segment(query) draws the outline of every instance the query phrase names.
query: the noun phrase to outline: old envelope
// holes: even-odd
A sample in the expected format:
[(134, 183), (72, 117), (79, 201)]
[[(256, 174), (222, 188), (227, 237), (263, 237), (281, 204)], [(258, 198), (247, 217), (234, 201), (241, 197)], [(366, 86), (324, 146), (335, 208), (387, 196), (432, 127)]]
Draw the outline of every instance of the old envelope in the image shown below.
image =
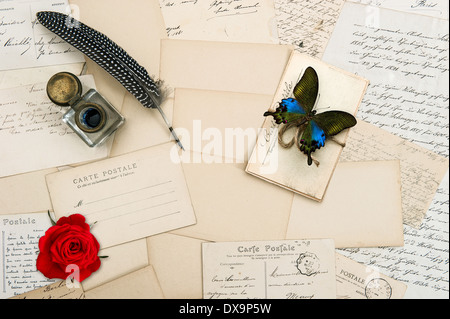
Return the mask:
[(322, 238), (326, 236), (335, 240), (336, 248), (355, 247), (403, 246), (403, 228), (400, 173), (399, 161), (377, 161), (375, 162), (342, 162), (338, 164), (333, 178), (330, 183), (329, 190), (321, 204), (298, 195), (294, 197), (286, 238), (290, 239), (301, 238)]
[[(325, 147), (314, 152), (313, 156), (321, 165), (308, 166), (306, 156), (297, 147), (285, 148), (279, 147), (278, 132), (283, 126), (278, 125), (272, 117), (267, 117), (259, 136), (257, 144), (250, 158), (246, 171), (251, 174), (264, 180), (317, 201), (322, 201), (342, 150), (342, 146), (328, 139)], [(314, 108), (318, 113), (333, 110), (339, 110), (355, 115), (358, 109), (368, 84), (366, 80), (303, 54), (294, 51), (291, 57), (272, 103), (268, 109), (276, 110), (281, 100), (292, 96), (292, 91), (306, 68), (313, 67), (318, 74), (319, 84), (318, 99)], [(348, 130), (344, 130), (334, 138), (341, 143), (344, 143), (348, 134)], [(284, 137), (286, 144), (292, 136)]]
[(255, 298), (272, 299), (336, 299), (335, 258), (334, 241), (326, 239), (310, 240), (244, 242), (202, 243), (203, 279), (203, 295), (205, 299), (251, 299)]
[(159, 233), (195, 224), (195, 217), (181, 165), (173, 162), (169, 153), (171, 145), (166, 143), (162, 145), (78, 167), (46, 176), (47, 183), (55, 214), (58, 218), (76, 213), (80, 213), (85, 216), (89, 224), (95, 223), (92, 231), (99, 241), (102, 249)]

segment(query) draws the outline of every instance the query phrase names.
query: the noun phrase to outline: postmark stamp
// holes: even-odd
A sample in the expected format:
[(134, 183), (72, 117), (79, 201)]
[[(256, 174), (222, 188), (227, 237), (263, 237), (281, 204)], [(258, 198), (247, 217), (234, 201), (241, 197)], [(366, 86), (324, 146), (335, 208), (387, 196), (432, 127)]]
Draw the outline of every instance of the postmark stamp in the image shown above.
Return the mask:
[(368, 282), (365, 288), (365, 292), (366, 298), (371, 299), (390, 299), (392, 295), (392, 288), (390, 284), (384, 279), (380, 278), (374, 278)]
[(310, 276), (314, 275), (318, 273), (320, 268), (320, 261), (317, 256), (313, 253), (307, 252), (300, 254), (298, 259), (297, 260), (297, 268), (300, 272), (303, 275)]

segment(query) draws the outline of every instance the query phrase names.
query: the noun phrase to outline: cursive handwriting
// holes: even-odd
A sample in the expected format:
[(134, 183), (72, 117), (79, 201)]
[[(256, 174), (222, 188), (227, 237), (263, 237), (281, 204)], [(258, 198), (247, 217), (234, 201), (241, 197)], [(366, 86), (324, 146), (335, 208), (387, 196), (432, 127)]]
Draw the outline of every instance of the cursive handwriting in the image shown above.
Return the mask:
[(4, 70), (63, 64), (85, 62), (82, 54), (64, 41), (50, 32), (37, 22), (34, 11), (41, 6), (45, 7), (50, 4), (53, 11), (65, 11), (67, 5), (67, 1), (60, 1), (52, 0), (51, 2), (45, 1), (24, 2), (14, 1), (7, 4), (0, 1), (0, 55), (3, 57), (0, 60), (0, 70)]
[(44, 235), (45, 231), (51, 226), (47, 214), (39, 213), (41, 214), (13, 215), (5, 215), (1, 217), (0, 246), (3, 252), (2, 263), (3, 263), (1, 279), (0, 297), (7, 298), (16, 295), (44, 286), (50, 282), (36, 270), (36, 260), (39, 249), (38, 245), (40, 237)]
[[(346, 3), (324, 56), (325, 61), (359, 74), (372, 82), (360, 109), (359, 116), (375, 125), (433, 152), (447, 158), (449, 150), (448, 121), (448, 50), (448, 22), (435, 18), (382, 9), (378, 10), (378, 26), (373, 23), (366, 24), (366, 7), (356, 4)], [(407, 293), (414, 298), (416, 294), (429, 298), (442, 297), (448, 298), (449, 287), (448, 266), (448, 217), (449, 213), (448, 200), (449, 196), (447, 176), (437, 191), (422, 224), (417, 229), (404, 225), (405, 246), (398, 248), (362, 249), (344, 250), (345, 254), (356, 261), (378, 268), (383, 273), (409, 285)], [(421, 165), (417, 162), (408, 169), (415, 174), (423, 174), (424, 179), (414, 180), (411, 174), (411, 200), (420, 201), (424, 193), (419, 190), (431, 186), (435, 188), (438, 181), (433, 179), (426, 165)], [(410, 161), (414, 162), (419, 154), (413, 147), (404, 149), (404, 156)], [(366, 138), (366, 143), (371, 143), (370, 138)]]
[[(273, 43), (272, 31), (270, 25), (275, 13), (272, 0), (219, 0), (199, 1), (195, 0), (191, 1), (181, 0), (160, 0), (160, 5), (166, 25), (166, 29), (169, 37), (193, 40), (229, 41), (238, 42), (256, 42)], [(189, 12), (189, 17), (186, 17), (186, 12)]]
[(297, 51), (308, 54), (312, 56), (320, 57), (323, 52), (337, 20), (344, 0), (321, 1), (319, 0), (303, 1), (297, 0), (275, 0), (275, 4), (278, 26), (279, 36), (281, 43), (295, 45)]

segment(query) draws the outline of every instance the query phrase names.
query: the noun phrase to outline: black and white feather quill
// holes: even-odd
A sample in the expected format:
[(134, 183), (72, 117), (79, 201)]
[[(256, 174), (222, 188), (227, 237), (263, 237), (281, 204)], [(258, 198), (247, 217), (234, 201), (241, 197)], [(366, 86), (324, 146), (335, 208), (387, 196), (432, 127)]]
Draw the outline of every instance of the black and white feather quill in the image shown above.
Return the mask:
[(161, 87), (161, 83), (153, 80), (144, 67), (143, 67), (124, 50), (105, 35), (97, 31), (69, 16), (61, 13), (49, 11), (37, 12), (37, 19), (43, 26), (57, 35), (80, 51), (96, 63), (110, 74), (117, 80), (146, 108), (157, 108), (161, 114), (178, 144), (183, 148), (179, 140), (174, 131), (160, 107), (164, 97)]

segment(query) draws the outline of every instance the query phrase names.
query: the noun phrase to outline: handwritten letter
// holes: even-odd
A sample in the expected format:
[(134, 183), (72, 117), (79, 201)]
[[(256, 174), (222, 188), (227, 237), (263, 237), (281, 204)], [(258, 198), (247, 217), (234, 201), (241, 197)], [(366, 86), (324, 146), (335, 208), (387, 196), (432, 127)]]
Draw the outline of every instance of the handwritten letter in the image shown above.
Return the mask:
[(349, 0), (357, 3), (368, 4), (374, 6), (408, 12), (432, 16), (434, 17), (448, 19), (449, 9), (449, 4), (447, 0)]
[(430, 17), (410, 14), (351, 3), (346, 3), (340, 18), (323, 58), (327, 62), (356, 73), (370, 80), (370, 86), (360, 108), (359, 117), (367, 121), (440, 154), (448, 157), (448, 127), (448, 89), (449, 79), (448, 56), (448, 22)]
[(48, 228), (52, 226), (47, 213), (40, 213), (38, 214), (2, 215), (0, 218), (0, 246), (1, 252), (0, 265), (1, 269), (0, 288), (0, 298), (7, 298), (27, 292), (41, 287), (53, 282), (45, 278), (36, 268), (36, 261), (39, 250), (38, 244), (39, 238), (43, 236)]
[(80, 52), (71, 46), (39, 24), (36, 18), (36, 13), (45, 10), (56, 11), (64, 13), (70, 9), (66, 0), (60, 1), (17, 1), (0, 2), (0, 54), (2, 57), (0, 60), (0, 70), (7, 70), (23, 68), (39, 67), (60, 64), (64, 64), (84, 62), (84, 57)]
[[(204, 0), (200, 1), (196, 0), (160, 0), (161, 9), (166, 23), (166, 27), (169, 37), (173, 38), (194, 40), (223, 41), (257, 43), (279, 43), (276, 37), (275, 12), (273, 0)], [(189, 17), (185, 14), (189, 11)]]
[[(347, 3), (344, 8), (323, 59), (359, 74), (371, 80), (371, 85), (360, 109), (360, 116), (375, 125), (420, 145), (427, 149), (448, 157), (448, 78), (448, 21), (407, 13)], [(345, 251), (345, 255), (355, 260), (378, 268), (387, 275), (408, 284), (409, 288), (405, 297), (420, 298), (448, 298), (449, 289), (448, 256), (448, 234), (449, 196), (447, 175), (437, 192), (425, 218), (419, 229), (414, 229), (408, 226), (404, 226), (405, 246), (401, 248), (370, 249), (355, 249)]]
[[(106, 157), (108, 149), (106, 144), (96, 148), (89, 148), (84, 143), (69, 127), (62, 122), (62, 116), (69, 109), (57, 106), (51, 102), (46, 93), (46, 83), (37, 84), (0, 91), (0, 142), (3, 148), (0, 160), (0, 177), (8, 176), (17, 174), (99, 159)], [(80, 78), (84, 86), (83, 91), (95, 87), (92, 76), (85, 76)]]

